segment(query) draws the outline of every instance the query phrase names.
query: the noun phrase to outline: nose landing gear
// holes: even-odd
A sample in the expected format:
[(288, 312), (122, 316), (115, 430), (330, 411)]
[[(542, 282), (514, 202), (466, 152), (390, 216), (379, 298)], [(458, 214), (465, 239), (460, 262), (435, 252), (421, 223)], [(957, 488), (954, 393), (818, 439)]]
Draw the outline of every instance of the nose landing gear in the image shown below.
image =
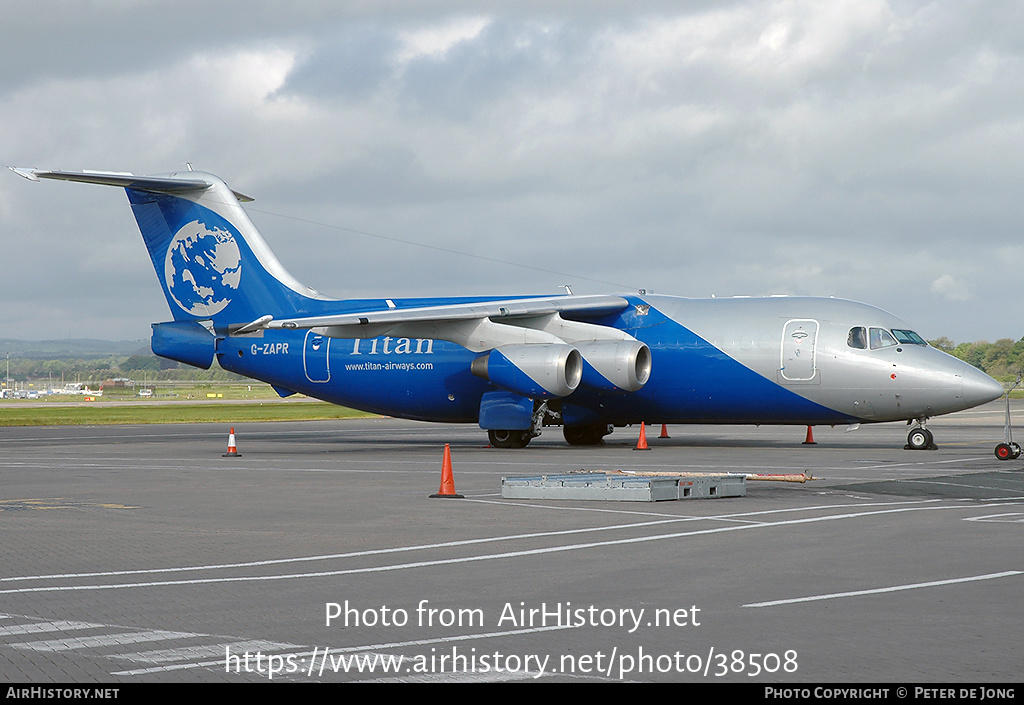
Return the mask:
[[(906, 450), (936, 450), (937, 446), (935, 445), (932, 432), (925, 427), (926, 419), (916, 419), (918, 426), (914, 428), (908, 433)], [(914, 421), (908, 421), (909, 424)]]

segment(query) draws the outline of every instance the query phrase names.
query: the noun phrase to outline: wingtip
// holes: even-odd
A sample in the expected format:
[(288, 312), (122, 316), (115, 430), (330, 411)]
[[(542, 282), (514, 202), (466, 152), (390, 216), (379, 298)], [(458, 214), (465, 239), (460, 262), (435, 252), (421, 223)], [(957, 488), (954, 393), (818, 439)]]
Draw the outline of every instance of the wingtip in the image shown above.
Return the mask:
[(9, 169), (18, 175), (28, 180), (38, 182), (39, 179), (34, 172), (38, 171), (34, 168), (29, 168), (8, 166)]

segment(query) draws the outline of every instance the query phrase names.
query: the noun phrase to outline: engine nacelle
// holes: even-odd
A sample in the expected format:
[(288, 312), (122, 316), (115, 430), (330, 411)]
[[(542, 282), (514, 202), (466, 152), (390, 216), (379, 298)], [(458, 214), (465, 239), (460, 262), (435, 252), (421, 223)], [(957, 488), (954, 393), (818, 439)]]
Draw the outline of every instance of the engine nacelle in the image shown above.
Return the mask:
[(472, 373), (489, 381), (494, 385), (532, 399), (568, 396), (579, 386), (583, 372), (583, 359), (579, 351), (569, 345), (547, 344), (528, 344), (503, 346), (475, 359), (471, 366)]
[(151, 349), (156, 355), (205, 369), (211, 368), (216, 349), (216, 337), (199, 323), (192, 321), (177, 321), (152, 324), (153, 331)]
[(634, 341), (598, 341), (576, 344), (586, 363), (582, 383), (586, 386), (604, 391), (631, 392), (640, 390), (649, 379), (652, 359), (649, 347), (644, 342)]

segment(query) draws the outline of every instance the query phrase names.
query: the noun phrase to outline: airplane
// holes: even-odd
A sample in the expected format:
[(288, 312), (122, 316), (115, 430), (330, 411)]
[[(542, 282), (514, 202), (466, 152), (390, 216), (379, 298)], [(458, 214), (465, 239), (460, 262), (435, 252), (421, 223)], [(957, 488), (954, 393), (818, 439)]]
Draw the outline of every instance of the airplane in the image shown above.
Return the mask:
[(979, 370), (932, 347), (898, 317), (872, 306), (843, 299), (787, 296), (695, 299), (648, 294), (643, 290), (628, 294), (333, 300), (298, 282), (277, 259), (240, 204), (252, 200), (212, 174), (193, 170), (144, 177), (122, 172), (54, 171), (9, 167), (28, 180), (52, 179), (124, 187), (174, 320), (152, 324), (152, 351), (157, 355), (208, 370), (215, 357), (222, 368), (269, 383), (283, 397), (297, 393), (357, 409), (408, 419), (479, 424), (495, 448), (525, 447), (548, 426), (561, 426), (565, 440), (572, 445), (596, 445), (616, 427), (649, 422), (678, 424), (841, 425), (904, 421), (910, 426), (906, 449), (936, 448), (927, 420), (1002, 397), (1003, 385)]

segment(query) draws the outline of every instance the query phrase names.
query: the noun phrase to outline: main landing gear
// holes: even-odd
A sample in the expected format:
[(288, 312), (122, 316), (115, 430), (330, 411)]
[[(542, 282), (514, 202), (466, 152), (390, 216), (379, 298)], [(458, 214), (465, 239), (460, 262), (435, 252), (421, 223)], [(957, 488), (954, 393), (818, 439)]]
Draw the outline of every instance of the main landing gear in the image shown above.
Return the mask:
[(541, 430), (548, 418), (559, 416), (557, 412), (550, 410), (546, 401), (534, 401), (531, 423), (529, 429), (488, 429), (488, 437), (491, 446), (497, 448), (525, 448), (534, 437), (541, 435)]
[(489, 443), (496, 448), (525, 448), (532, 439), (533, 435), (530, 430), (523, 431), (515, 430), (488, 430)]
[(563, 426), (563, 435), (566, 441), (571, 445), (578, 446), (597, 445), (601, 443), (604, 436), (609, 435), (613, 430), (612, 425), (602, 424), (597, 425), (579, 426)]
[[(908, 433), (906, 450), (936, 450), (937, 446), (934, 443), (933, 433), (925, 427), (926, 419), (916, 419), (918, 426), (914, 428)], [(912, 423), (916, 420), (912, 420), (907, 423)]]

